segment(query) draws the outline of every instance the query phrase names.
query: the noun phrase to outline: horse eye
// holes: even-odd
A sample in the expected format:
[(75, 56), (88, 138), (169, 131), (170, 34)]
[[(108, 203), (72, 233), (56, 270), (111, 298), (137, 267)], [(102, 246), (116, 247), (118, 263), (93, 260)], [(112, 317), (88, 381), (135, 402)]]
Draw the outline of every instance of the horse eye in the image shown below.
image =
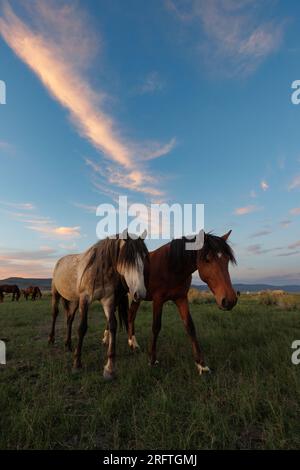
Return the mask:
[(210, 261), (208, 257), (205, 257), (205, 262), (207, 263), (211, 262)]

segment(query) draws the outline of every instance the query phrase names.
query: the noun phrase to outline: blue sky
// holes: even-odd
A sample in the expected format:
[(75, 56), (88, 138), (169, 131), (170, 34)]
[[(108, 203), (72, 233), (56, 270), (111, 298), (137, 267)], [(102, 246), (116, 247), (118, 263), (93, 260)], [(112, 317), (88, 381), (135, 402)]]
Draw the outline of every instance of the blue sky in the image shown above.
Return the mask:
[(0, 245), (0, 279), (12, 275), (50, 277), (54, 262), (65, 253), (82, 251), (95, 241), (97, 218), (93, 207), (104, 202), (112, 203), (119, 194), (128, 196), (130, 202), (156, 202), (205, 203), (205, 229), (220, 235), (232, 229), (231, 241), (236, 252), (239, 265), (231, 270), (233, 280), (247, 282), (300, 283), (300, 147), (299, 143), (300, 107), (291, 103), (292, 82), (300, 78), (300, 3), (292, 0), (240, 0), (165, 0), (148, 2), (136, 0), (37, 1), (0, 1), (0, 79), (6, 82), (8, 103), (0, 106), (0, 150), (1, 172), (0, 197), (1, 226)]

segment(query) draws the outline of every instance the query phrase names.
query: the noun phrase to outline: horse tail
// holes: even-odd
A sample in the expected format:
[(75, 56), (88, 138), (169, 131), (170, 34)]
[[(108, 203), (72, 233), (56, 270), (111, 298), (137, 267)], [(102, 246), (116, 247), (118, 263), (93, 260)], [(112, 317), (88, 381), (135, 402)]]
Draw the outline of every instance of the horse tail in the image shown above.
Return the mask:
[(129, 304), (128, 295), (126, 294), (122, 296), (119, 302), (117, 307), (118, 311), (119, 321), (121, 329), (122, 328), (125, 326), (127, 332), (128, 330), (128, 322)]

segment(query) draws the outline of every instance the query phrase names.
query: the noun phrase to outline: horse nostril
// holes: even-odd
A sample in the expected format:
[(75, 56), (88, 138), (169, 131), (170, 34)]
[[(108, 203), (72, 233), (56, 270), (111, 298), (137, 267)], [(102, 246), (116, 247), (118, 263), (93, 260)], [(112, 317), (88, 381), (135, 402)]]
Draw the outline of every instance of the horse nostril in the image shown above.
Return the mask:
[(136, 303), (139, 299), (139, 297), (137, 293), (134, 293), (133, 298), (135, 302), (136, 300)]
[(226, 308), (224, 309), (228, 308), (228, 302), (226, 298), (223, 298), (221, 303), (223, 308)]

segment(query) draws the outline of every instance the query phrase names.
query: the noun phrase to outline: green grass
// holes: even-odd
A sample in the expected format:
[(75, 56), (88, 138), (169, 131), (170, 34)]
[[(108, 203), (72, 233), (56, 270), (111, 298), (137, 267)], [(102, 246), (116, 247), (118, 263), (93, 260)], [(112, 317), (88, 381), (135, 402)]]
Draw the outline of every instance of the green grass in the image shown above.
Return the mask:
[(72, 355), (63, 350), (64, 318), (61, 314), (57, 323), (57, 340), (54, 346), (47, 346), (47, 337), (50, 326), (50, 297), (40, 301), (12, 303), (7, 299), (0, 306), (0, 338), (7, 341), (7, 366), (0, 366), (0, 449), (187, 449), (300, 448), (300, 368), (291, 364), (291, 343), (300, 337), (300, 310), (284, 311), (276, 307), (260, 305), (257, 300), (243, 295), (238, 305), (232, 312), (221, 312), (214, 304), (192, 305), (192, 312), (208, 364), (215, 372), (209, 376), (198, 376), (192, 357), (191, 349), (175, 307), (169, 303), (165, 306), (162, 329), (158, 345), (158, 356), (161, 362), (157, 368), (149, 368), (147, 352), (151, 328), (151, 303), (144, 303), (137, 318), (136, 333), (143, 352), (133, 354), (128, 350), (125, 332), (119, 332), (117, 346), (117, 380), (106, 384), (101, 376), (105, 358), (105, 350), (100, 342), (104, 326), (104, 317), (99, 305), (93, 304), (89, 317), (89, 327), (83, 349), (83, 371), (79, 374), (71, 374)]

